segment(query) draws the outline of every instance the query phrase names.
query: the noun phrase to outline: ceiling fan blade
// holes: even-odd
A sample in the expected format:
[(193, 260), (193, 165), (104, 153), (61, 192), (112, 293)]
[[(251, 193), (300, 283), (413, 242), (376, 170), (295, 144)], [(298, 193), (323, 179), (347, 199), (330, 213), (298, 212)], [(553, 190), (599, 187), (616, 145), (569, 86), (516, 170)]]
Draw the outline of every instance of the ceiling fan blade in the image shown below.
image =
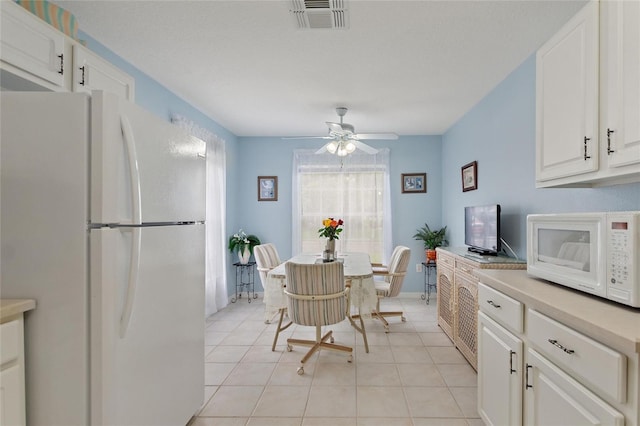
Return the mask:
[(369, 154), (377, 154), (378, 150), (355, 139), (350, 140), (356, 147), (357, 148)]
[(368, 139), (375, 140), (373, 139), (382, 140), (396, 140), (398, 139), (398, 135), (394, 133), (360, 133), (352, 135), (354, 138), (359, 140), (364, 139)]
[(302, 136), (298, 137), (282, 137), (283, 140), (287, 140), (306, 139), (333, 139), (332, 137), (328, 136)]
[(327, 126), (328, 126), (330, 131), (337, 132), (341, 132), (343, 131), (343, 127), (340, 123), (330, 122), (326, 122)]

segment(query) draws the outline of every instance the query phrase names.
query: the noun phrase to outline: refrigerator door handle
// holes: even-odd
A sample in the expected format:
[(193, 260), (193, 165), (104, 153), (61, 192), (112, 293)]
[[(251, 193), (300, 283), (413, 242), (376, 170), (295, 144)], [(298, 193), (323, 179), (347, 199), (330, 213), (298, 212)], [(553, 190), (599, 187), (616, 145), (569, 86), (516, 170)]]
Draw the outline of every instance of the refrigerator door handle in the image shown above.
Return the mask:
[(122, 231), (128, 231), (132, 232), (132, 248), (128, 282), (126, 290), (124, 308), (120, 320), (120, 328), (119, 332), (120, 338), (124, 338), (126, 335), (132, 313), (136, 289), (138, 282), (138, 276), (140, 261), (141, 237), (141, 233), (142, 229), (139, 227), (134, 227), (130, 228), (123, 228)]
[(140, 179), (137, 154), (135, 141), (130, 123), (126, 116), (121, 115), (120, 119), (123, 137), (125, 145), (128, 155), (131, 180), (132, 212), (132, 216), (133, 224), (140, 225), (142, 221)]

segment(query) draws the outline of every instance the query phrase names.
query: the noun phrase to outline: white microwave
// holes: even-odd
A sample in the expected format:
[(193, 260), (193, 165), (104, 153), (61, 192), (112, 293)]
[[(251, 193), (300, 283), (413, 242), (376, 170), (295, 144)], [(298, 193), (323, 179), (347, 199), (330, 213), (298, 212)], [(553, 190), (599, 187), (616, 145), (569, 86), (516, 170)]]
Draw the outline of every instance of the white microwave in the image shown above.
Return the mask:
[(620, 303), (634, 307), (640, 307), (640, 211), (618, 212), (555, 214), (536, 214), (527, 216), (527, 272), (531, 275)]

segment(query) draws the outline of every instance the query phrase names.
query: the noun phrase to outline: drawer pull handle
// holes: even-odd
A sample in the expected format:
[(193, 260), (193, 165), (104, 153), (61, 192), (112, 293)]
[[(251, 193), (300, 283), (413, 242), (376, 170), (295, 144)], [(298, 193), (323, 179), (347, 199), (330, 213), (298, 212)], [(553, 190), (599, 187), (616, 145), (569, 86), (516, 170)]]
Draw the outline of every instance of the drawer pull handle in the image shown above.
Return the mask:
[(516, 371), (513, 367), (513, 355), (517, 353), (514, 351), (510, 351), (510, 374), (516, 373)]
[(81, 66), (83, 67), (79, 67), (79, 71), (80, 69), (82, 73), (81, 76), (81, 81), (78, 83), (83, 86), (85, 85), (85, 66)]
[(612, 150), (611, 147), (611, 134), (615, 132), (615, 131), (608, 128), (607, 131), (607, 154), (610, 155), (610, 154), (615, 152), (615, 150)]
[(532, 365), (528, 364), (526, 364), (525, 384), (525, 389), (529, 389), (534, 387), (533, 386), (529, 384), (529, 369), (533, 367)]
[(572, 354), (576, 351), (567, 348), (560, 344), (557, 340), (553, 339), (548, 339), (548, 342), (562, 350), (566, 353), (568, 354)]
[(592, 139), (585, 136), (584, 139), (584, 158), (585, 162), (586, 160), (591, 158), (592, 157), (588, 155), (587, 148), (587, 143)]
[(501, 308), (501, 305), (497, 304), (491, 300), (487, 300), (487, 303), (495, 308)]

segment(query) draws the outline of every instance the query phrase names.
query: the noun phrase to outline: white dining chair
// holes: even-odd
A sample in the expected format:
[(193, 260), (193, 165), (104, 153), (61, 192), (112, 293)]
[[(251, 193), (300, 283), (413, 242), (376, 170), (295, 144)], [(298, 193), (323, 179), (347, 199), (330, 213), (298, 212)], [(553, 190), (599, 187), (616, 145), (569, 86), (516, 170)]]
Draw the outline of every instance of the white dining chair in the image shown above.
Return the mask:
[(410, 248), (403, 246), (397, 246), (394, 250), (390, 259), (388, 266), (380, 265), (373, 265), (374, 282), (378, 299), (376, 310), (371, 316), (378, 318), (383, 324), (386, 332), (389, 332), (389, 323), (385, 317), (400, 316), (402, 322), (407, 321), (402, 311), (380, 311), (380, 299), (397, 297), (401, 291), (410, 258)]
[(312, 264), (300, 264), (288, 261), (285, 265), (287, 280), (287, 286), (285, 290), (289, 315), (294, 324), (315, 327), (316, 335), (315, 340), (307, 340), (291, 338), (287, 339), (287, 350), (291, 351), (294, 345), (310, 346), (309, 351), (305, 354), (297, 371), (300, 375), (304, 374), (304, 364), (313, 354), (322, 349), (344, 352), (349, 354), (347, 361), (352, 362), (352, 356), (353, 348), (336, 344), (331, 330), (322, 335), (321, 327), (338, 323), (346, 319), (347, 291), (345, 287), (343, 263), (339, 262)]
[[(268, 272), (279, 265), (281, 261), (276, 248), (272, 243), (265, 243), (254, 247), (254, 256), (256, 260), (257, 268), (264, 289), (267, 289)], [(279, 318), (272, 346), (272, 351), (275, 351), (275, 349), (278, 339), (280, 333), (292, 325), (291, 320), (283, 326), (284, 318), (286, 314), (286, 308), (280, 308), (278, 311)], [(265, 322), (269, 323), (270, 319)]]

